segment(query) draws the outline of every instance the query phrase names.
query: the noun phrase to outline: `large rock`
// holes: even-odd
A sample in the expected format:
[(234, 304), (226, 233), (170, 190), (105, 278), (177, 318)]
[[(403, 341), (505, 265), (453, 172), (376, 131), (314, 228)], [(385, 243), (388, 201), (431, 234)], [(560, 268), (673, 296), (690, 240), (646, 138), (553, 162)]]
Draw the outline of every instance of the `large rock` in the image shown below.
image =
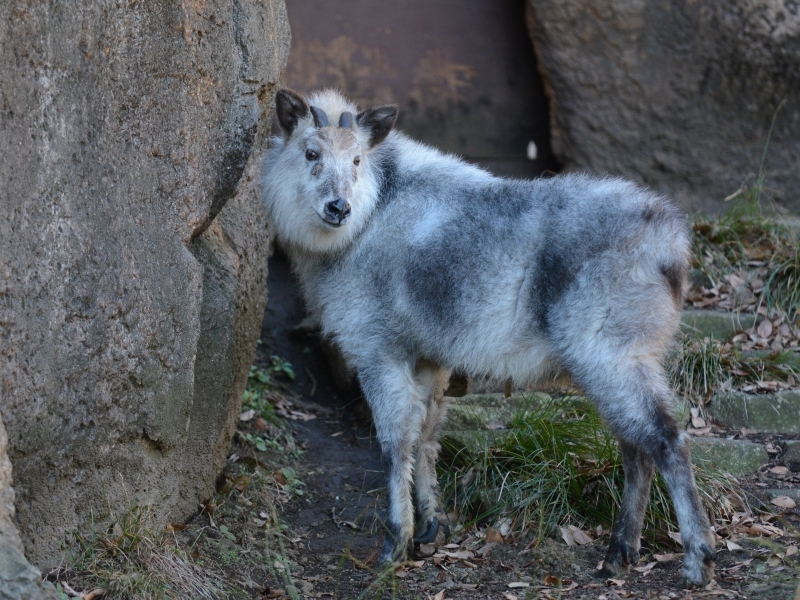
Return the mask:
[(201, 497), (208, 494), (228, 448), (266, 300), (267, 222), (255, 191), (256, 163), (270, 126), (275, 85), (285, 64), (290, 39), (283, 0), (203, 0), (135, 2), (35, 2), (11, 0), (0, 4), (0, 322), (0, 409), (7, 428), (17, 491), (17, 522), (30, 560), (44, 569), (57, 564), (76, 532), (89, 532), (91, 520), (123, 511), (129, 503), (153, 505), (156, 515), (176, 521), (191, 515)]
[(15, 510), (11, 463), (7, 455), (7, 435), (1, 418), (0, 421), (0, 600), (18, 600), (22, 598), (29, 600), (56, 599), (55, 589), (49, 584), (42, 581), (41, 572), (29, 563), (23, 553), (23, 546), (13, 520)]
[(713, 2), (638, 0), (527, 0), (528, 20), (550, 104), (553, 151), (568, 169), (612, 173), (640, 180), (679, 199), (688, 209), (720, 209), (723, 199), (745, 183), (755, 183), (773, 115), (784, 97), (788, 101), (777, 116), (764, 170), (765, 184), (780, 203), (795, 210), (800, 208), (800, 89), (800, 6), (787, 0)]

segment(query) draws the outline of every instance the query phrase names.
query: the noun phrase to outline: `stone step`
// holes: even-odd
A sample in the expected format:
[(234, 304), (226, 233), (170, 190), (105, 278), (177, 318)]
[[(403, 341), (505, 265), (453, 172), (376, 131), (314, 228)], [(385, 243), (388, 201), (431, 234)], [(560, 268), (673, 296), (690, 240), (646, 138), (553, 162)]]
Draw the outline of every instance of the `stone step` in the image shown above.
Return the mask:
[(782, 391), (777, 393), (757, 395), (740, 392), (730, 392), (718, 394), (713, 397), (707, 408), (708, 414), (712, 421), (732, 429), (748, 428), (763, 432), (787, 434), (800, 434), (800, 391)]
[[(763, 445), (745, 440), (735, 440), (700, 436), (691, 438), (692, 464), (714, 469), (738, 477), (753, 473), (761, 466), (769, 462), (769, 457)], [(453, 454), (463, 449), (473, 453), (483, 453), (491, 446), (500, 443), (511, 433), (507, 430), (444, 430), (442, 434), (444, 445)]]
[(753, 473), (761, 466), (769, 462), (769, 456), (762, 444), (744, 440), (719, 438), (700, 436), (691, 438), (692, 463), (712, 468), (735, 477), (739, 477)]
[[(452, 400), (442, 436), (448, 436), (455, 449), (463, 448), (473, 452), (481, 452), (510, 434), (506, 428), (516, 417), (524, 416), (554, 400), (547, 394), (538, 392), (527, 394), (514, 394), (508, 398), (501, 394), (473, 394)], [(754, 472), (760, 466), (768, 462), (769, 458), (763, 445), (743, 440), (732, 440), (701, 436), (692, 438), (693, 461), (738, 476)], [(680, 398), (676, 407), (676, 415), (682, 424), (688, 422), (690, 404)], [(558, 400), (558, 403), (585, 403), (587, 398), (576, 396)], [(760, 428), (747, 424), (733, 427)]]
[(681, 327), (682, 331), (688, 335), (700, 339), (707, 337), (722, 340), (727, 340), (736, 332), (750, 329), (756, 323), (755, 315), (744, 313), (734, 313), (718, 311), (689, 309), (683, 312)]
[[(528, 393), (514, 393), (508, 399), (501, 393), (491, 393), (471, 394), (458, 398), (451, 399), (446, 423), (443, 429), (452, 430), (486, 430), (486, 425), (498, 423), (508, 425), (516, 417), (538, 409), (545, 404), (554, 401), (551, 395), (541, 392), (530, 392)], [(682, 398), (676, 397), (674, 414), (680, 423), (689, 423), (691, 403)], [(564, 405), (569, 403), (584, 404), (590, 401), (584, 396), (571, 396), (558, 399), (556, 403)]]
[(484, 430), (488, 424), (497, 423), (509, 424), (516, 416), (539, 409), (544, 403), (552, 401), (552, 396), (539, 392), (516, 393), (507, 398), (501, 393), (469, 394), (460, 398), (453, 398), (449, 406), (447, 421), (445, 428), (451, 430)]

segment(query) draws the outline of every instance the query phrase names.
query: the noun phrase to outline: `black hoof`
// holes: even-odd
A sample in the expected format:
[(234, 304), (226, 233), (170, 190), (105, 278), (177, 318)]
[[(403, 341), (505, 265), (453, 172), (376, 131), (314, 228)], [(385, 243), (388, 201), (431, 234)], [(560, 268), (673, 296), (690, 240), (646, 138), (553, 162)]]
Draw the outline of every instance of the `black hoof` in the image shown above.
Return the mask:
[(384, 540), (378, 562), (385, 567), (393, 564), (397, 564), (405, 560), (407, 552), (407, 544), (399, 543), (397, 539), (391, 535), (387, 535)]
[(418, 544), (423, 544), (432, 543), (436, 538), (439, 528), (439, 519), (434, 515), (425, 527), (424, 523), (415, 533), (414, 542)]
[(612, 536), (606, 556), (603, 562), (603, 568), (598, 571), (596, 575), (599, 578), (606, 579), (614, 576), (630, 565), (636, 565), (639, 561), (639, 551), (622, 539)]
[(709, 583), (713, 577), (715, 563), (713, 550), (706, 543), (700, 543), (695, 551), (690, 550), (685, 553), (682, 576), (679, 582), (680, 587), (690, 589), (703, 587)]

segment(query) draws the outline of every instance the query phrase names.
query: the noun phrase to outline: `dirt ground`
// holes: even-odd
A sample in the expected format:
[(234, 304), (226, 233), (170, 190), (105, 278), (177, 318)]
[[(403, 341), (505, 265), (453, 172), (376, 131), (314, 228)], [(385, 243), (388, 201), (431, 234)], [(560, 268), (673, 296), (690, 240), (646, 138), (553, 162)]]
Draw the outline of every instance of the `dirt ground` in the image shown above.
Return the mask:
[[(560, 537), (546, 538), (537, 545), (530, 534), (515, 536), (497, 524), (453, 525), (454, 535), (435, 546), (422, 546), (406, 565), (383, 575), (373, 569), (383, 535), (380, 524), (385, 505), (385, 492), (377, 442), (364, 417), (361, 402), (337, 394), (325, 355), (314, 336), (295, 329), (304, 317), (303, 306), (284, 259), (276, 254), (270, 264), (269, 303), (255, 364), (267, 369), (274, 355), (292, 363), (297, 378), (283, 383), (291, 405), (283, 408), (302, 453), (298, 456), (275, 448), (260, 454), (239, 438), (220, 486), (228, 495), (218, 493), (209, 504), (216, 504), (195, 519), (190, 530), (199, 556), (206, 556), (236, 574), (241, 585), (254, 598), (406, 598), (435, 600), (553, 598), (576, 599), (661, 598), (759, 598), (763, 600), (794, 599), (800, 573), (797, 530), (800, 515), (795, 508), (770, 521), (785, 532), (784, 536), (746, 538), (737, 542), (741, 549), (717, 547), (715, 581), (704, 590), (685, 591), (676, 587), (681, 565), (679, 546), (672, 551), (644, 546), (639, 566), (615, 580), (602, 581), (594, 577), (607, 543), (607, 531), (585, 545), (568, 546)], [(257, 463), (276, 480), (259, 494), (249, 489), (247, 475)], [(241, 423), (243, 434), (253, 429), (252, 421)], [(288, 480), (277, 471), (282, 467), (290, 468)], [(270, 502), (280, 507), (274, 514), (269, 511)]]

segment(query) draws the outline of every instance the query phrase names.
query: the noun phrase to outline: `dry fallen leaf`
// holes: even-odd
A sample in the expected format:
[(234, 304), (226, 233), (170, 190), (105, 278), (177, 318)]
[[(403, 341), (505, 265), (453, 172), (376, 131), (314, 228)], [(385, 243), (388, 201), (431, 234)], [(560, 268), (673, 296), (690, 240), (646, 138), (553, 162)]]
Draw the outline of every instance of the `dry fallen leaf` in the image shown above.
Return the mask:
[(733, 288), (741, 288), (746, 284), (745, 280), (738, 276), (734, 274), (730, 274), (725, 277)]
[(681, 534), (677, 532), (667, 532), (668, 536), (679, 544), (682, 545), (682, 541)]
[(526, 588), (530, 587), (530, 583), (524, 582), (512, 582), (508, 584), (507, 583), (507, 587), (511, 589), (517, 589)]
[(677, 559), (676, 554), (672, 553), (665, 554), (654, 554), (653, 557), (657, 562), (670, 562)]
[(486, 544), (497, 543), (502, 544), (504, 541), (504, 539), (500, 532), (495, 529), (489, 526), (486, 531), (485, 540)]
[(517, 596), (508, 592), (504, 592), (502, 596), (503, 600), (518, 600)]
[(768, 469), (769, 472), (775, 475), (781, 476), (785, 476), (790, 474), (790, 470), (784, 466), (775, 466)]
[(798, 549), (797, 546), (792, 545), (794, 546), (789, 546), (786, 550), (785, 556), (788, 557), (792, 556), (798, 553)]
[(794, 509), (797, 505), (795, 501), (791, 498), (787, 496), (779, 496), (774, 498), (770, 501), (773, 505), (788, 509)]
[(726, 544), (727, 548), (729, 551), (742, 550), (742, 546), (741, 546), (730, 540), (726, 540)]
[(776, 567), (780, 565), (782, 561), (781, 557), (776, 554), (772, 554), (766, 561), (768, 566), (772, 567)]
[(562, 538), (565, 542), (567, 546), (571, 547), (576, 545), (574, 537), (571, 530), (567, 527), (561, 526), (560, 529)]
[(653, 561), (643, 566), (639, 567), (633, 567), (633, 571), (634, 570), (640, 573), (644, 576), (650, 573), (653, 568), (659, 562)]
[(757, 328), (757, 332), (759, 337), (764, 339), (768, 338), (772, 335), (773, 329), (772, 323), (767, 319), (763, 319)]
[(256, 411), (252, 409), (242, 412), (239, 416), (239, 420), (243, 422), (249, 421), (255, 417)]
[(573, 525), (569, 525), (569, 529), (572, 534), (574, 541), (579, 545), (584, 545), (591, 544), (593, 540), (588, 534), (577, 527)]
[(445, 600), (445, 590), (441, 590), (434, 596), (428, 596), (428, 600)]
[(700, 429), (688, 428), (688, 434), (695, 436), (700, 436), (709, 434), (713, 429), (709, 426)]
[(743, 531), (752, 535), (763, 535), (768, 537), (775, 536), (781, 536), (785, 534), (783, 530), (777, 527), (768, 525), (756, 524), (755, 523), (750, 526), (742, 528)]
[(606, 584), (608, 585), (621, 586), (625, 585), (626, 581), (626, 580), (610, 578), (606, 580)]
[(473, 552), (462, 550), (464, 551), (453, 552), (443, 551), (440, 553), (449, 558), (461, 560), (472, 558), (475, 556)]

